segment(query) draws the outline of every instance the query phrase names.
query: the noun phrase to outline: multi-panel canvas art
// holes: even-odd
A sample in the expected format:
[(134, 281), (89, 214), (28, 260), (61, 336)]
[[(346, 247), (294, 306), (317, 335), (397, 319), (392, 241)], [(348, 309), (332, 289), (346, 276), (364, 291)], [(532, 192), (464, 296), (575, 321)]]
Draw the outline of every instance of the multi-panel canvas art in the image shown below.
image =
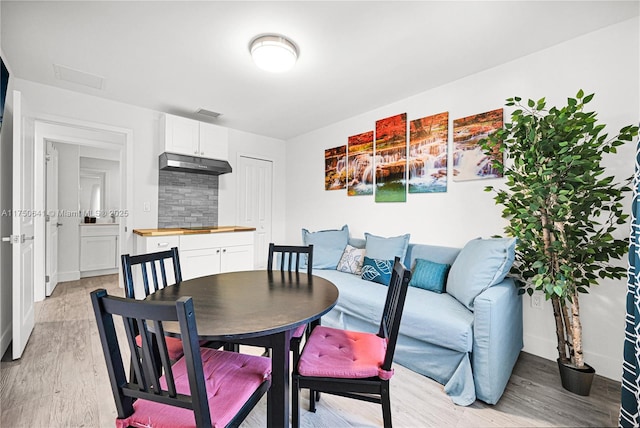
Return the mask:
[(408, 193), (426, 193), (447, 192), (447, 157), (448, 135), (448, 111), (434, 115), (410, 121), (409, 138), (408, 183)]
[(325, 190), (337, 190), (346, 188), (346, 145), (325, 150)]
[(502, 160), (502, 156), (498, 149), (491, 155), (486, 155), (478, 143), (483, 138), (502, 128), (503, 124), (503, 108), (458, 119), (453, 120), (453, 181), (460, 181), (493, 178), (502, 177), (501, 173), (493, 167), (492, 159)]
[(373, 151), (373, 131), (367, 132), (348, 137), (347, 187), (347, 192), (349, 196), (365, 195), (373, 195), (374, 172)]
[(406, 202), (406, 177), (407, 155), (407, 115), (404, 113), (376, 121), (375, 148), (374, 146), (376, 175), (375, 202)]

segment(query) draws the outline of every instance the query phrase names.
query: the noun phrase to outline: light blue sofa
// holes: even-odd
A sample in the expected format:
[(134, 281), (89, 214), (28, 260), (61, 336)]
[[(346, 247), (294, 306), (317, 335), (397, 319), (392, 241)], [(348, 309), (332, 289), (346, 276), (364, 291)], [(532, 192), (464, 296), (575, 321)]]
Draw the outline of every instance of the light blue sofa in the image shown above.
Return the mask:
[[(457, 405), (468, 406), (478, 399), (490, 404), (496, 404), (503, 393), (523, 344), (522, 333), (522, 303), (512, 280), (507, 278), (481, 292), (473, 301), (472, 311), (447, 292), (440, 294), (409, 286), (395, 356), (395, 362), (445, 385), (445, 391)], [(331, 327), (376, 332), (379, 324), (387, 289), (384, 285), (361, 279), (360, 276), (331, 269), (314, 269), (314, 274), (333, 282), (339, 289), (339, 298), (335, 308), (322, 318), (322, 324)], [(447, 247), (415, 244), (409, 244), (404, 262), (405, 266), (411, 268), (416, 258), (424, 258), (438, 263), (453, 264), (461, 250)], [(365, 248), (365, 240), (350, 238), (349, 244), (358, 248)]]

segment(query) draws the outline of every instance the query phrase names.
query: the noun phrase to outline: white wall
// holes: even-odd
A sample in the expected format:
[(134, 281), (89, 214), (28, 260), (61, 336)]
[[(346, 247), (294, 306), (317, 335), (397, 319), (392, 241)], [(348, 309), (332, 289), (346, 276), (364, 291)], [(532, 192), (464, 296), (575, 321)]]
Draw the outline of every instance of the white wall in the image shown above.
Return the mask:
[[(301, 241), (300, 228), (305, 227), (314, 230), (349, 225), (352, 236), (361, 237), (365, 231), (386, 237), (411, 232), (411, 242), (461, 247), (470, 239), (502, 233), (505, 222), (501, 217), (501, 208), (494, 203), (492, 194), (482, 191), (485, 185), (502, 186), (502, 179), (454, 183), (449, 175), (447, 194), (407, 194), (407, 203), (375, 203), (372, 196), (347, 197), (346, 191), (324, 191), (324, 150), (346, 144), (349, 136), (374, 129), (376, 120), (406, 112), (409, 120), (446, 111), (450, 114), (450, 139), (453, 119), (487, 111), (503, 106), (505, 98), (516, 95), (536, 99), (546, 96), (550, 105), (560, 105), (582, 87), (587, 93), (596, 92), (596, 97), (589, 107), (599, 112), (599, 120), (609, 125), (608, 132), (614, 132), (624, 125), (639, 123), (639, 19), (635, 18), (514, 61), (465, 78), (287, 141), (287, 239), (292, 243)], [(620, 379), (624, 330), (625, 296), (625, 281), (602, 281), (602, 285), (582, 299), (585, 353), (587, 362), (595, 367), (599, 374), (615, 379)], [(550, 304), (545, 304), (543, 310), (531, 309), (528, 297), (523, 300), (525, 351), (551, 359), (557, 359), (553, 317)], [(618, 154), (606, 159), (609, 173), (621, 179), (633, 174), (635, 143), (621, 148)], [(619, 230), (620, 237), (628, 236), (628, 225)], [(505, 110), (505, 119), (509, 119), (510, 110)], [(631, 207), (630, 196), (625, 203)]]

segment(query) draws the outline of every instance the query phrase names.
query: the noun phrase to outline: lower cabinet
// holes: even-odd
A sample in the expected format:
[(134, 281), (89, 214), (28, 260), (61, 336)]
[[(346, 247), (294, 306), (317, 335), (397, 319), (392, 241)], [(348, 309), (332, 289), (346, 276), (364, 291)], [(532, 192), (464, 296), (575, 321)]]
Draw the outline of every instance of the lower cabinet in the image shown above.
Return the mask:
[(180, 258), (183, 280), (224, 272), (250, 270), (254, 268), (253, 246), (254, 232), (232, 232), (229, 233), (203, 234), (180, 236), (179, 244)]
[(118, 236), (119, 230), (117, 225), (96, 225), (81, 226), (80, 241), (80, 270), (82, 276), (91, 276), (84, 273), (92, 271), (101, 271), (118, 268)]
[[(178, 247), (183, 281), (184, 280), (225, 272), (241, 271), (254, 269), (254, 232), (250, 231), (240, 232), (209, 233), (186, 235), (177, 235), (161, 237), (148, 237), (136, 236), (136, 253), (141, 254), (168, 250), (172, 247)], [(168, 270), (173, 275), (171, 267), (167, 266)]]

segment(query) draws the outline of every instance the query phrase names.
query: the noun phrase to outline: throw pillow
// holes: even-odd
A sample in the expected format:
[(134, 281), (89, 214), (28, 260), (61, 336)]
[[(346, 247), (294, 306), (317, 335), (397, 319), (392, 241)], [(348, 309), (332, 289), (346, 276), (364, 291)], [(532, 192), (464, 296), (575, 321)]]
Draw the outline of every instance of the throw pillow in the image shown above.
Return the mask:
[(395, 257), (400, 257), (400, 259), (403, 263), (406, 254), (410, 238), (410, 234), (407, 234), (395, 237), (389, 237), (387, 238), (365, 233), (366, 245), (365, 243), (366, 252), (366, 256), (373, 259), (386, 260), (394, 260)]
[(493, 238), (491, 239), (476, 239), (468, 242), (458, 255), (452, 266), (447, 280), (446, 291), (471, 310), (473, 310), (473, 300), (486, 289), (502, 281), (512, 266), (515, 256), (516, 238)]
[[(310, 232), (306, 229), (302, 229), (302, 238), (305, 245), (314, 244), (313, 255), (313, 268), (322, 269), (336, 269), (345, 248), (348, 242), (349, 236), (348, 226), (344, 225), (340, 230), (323, 230), (315, 232)], [(306, 269), (306, 256), (302, 264)]]
[(379, 283), (388, 286), (391, 279), (393, 268), (394, 260), (385, 260), (373, 259), (365, 256), (361, 274), (362, 279)]
[(416, 263), (409, 284), (409, 286), (420, 288), (438, 293), (442, 293), (444, 290), (448, 272), (451, 266), (447, 264), (443, 264), (424, 259), (416, 259)]
[(364, 261), (365, 249), (361, 249), (354, 247), (350, 245), (347, 245), (337, 266), (337, 270), (340, 271), (360, 275)]

